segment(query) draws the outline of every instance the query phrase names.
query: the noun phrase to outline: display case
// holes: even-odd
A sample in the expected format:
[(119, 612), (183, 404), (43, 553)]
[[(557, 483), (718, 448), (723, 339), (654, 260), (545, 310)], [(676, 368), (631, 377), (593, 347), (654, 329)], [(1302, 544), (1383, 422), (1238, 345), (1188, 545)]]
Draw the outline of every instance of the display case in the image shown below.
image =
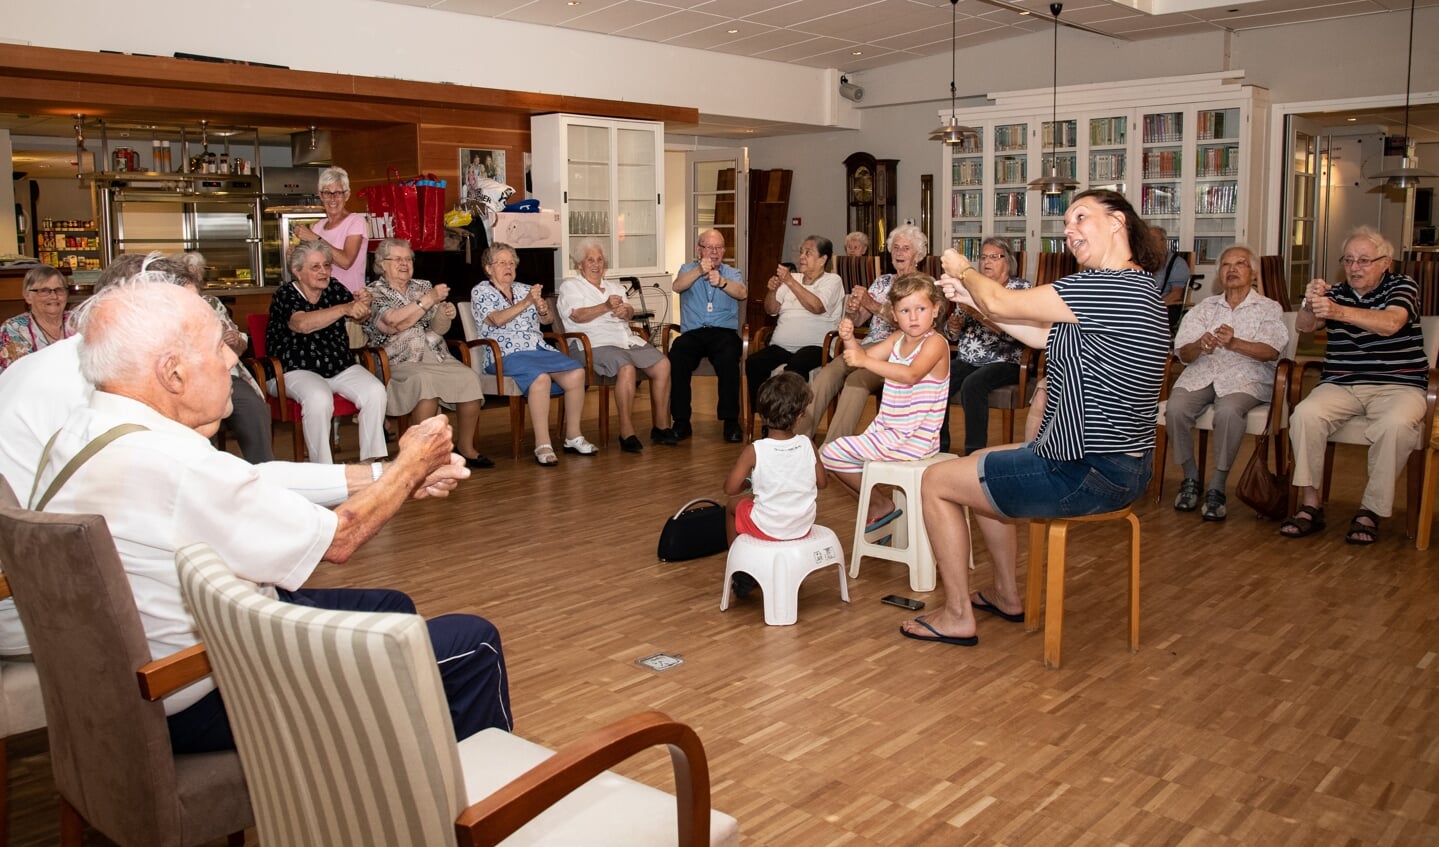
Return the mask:
[(897, 159), (877, 159), (866, 152), (856, 152), (845, 159), (847, 216), (846, 232), (862, 232), (870, 238), (872, 253), (883, 254), (887, 249), (886, 241), (889, 232), (897, 223)]
[(105, 263), (124, 253), (199, 251), (207, 262), (207, 281), (210, 285), (251, 287), (262, 284), (260, 188), (257, 176), (166, 174), (95, 174), (95, 206), (100, 215), (100, 243)]
[(544, 207), (557, 209), (564, 232), (558, 254), (558, 275), (572, 272), (572, 252), (583, 239), (596, 238), (606, 245), (610, 276), (657, 274), (664, 272), (663, 239), (664, 204), (661, 189), (663, 182), (663, 124), (657, 122), (616, 120), (552, 113), (531, 118), (532, 176), (534, 192)]
[(266, 207), (263, 211), (262, 234), (262, 253), (265, 285), (274, 285), (291, 281), (287, 260), (289, 249), (299, 243), (299, 238), (294, 233), (295, 228), (301, 225), (314, 225), (326, 218), (323, 206), (291, 205)]
[(46, 218), (41, 221), (37, 231), (38, 247), (38, 258), (41, 262), (59, 268), (69, 268), (73, 270), (100, 270), (102, 253), (98, 229), (94, 220), (63, 219), (59, 220)]
[[(1040, 253), (1064, 250), (1062, 214), (1076, 192), (1049, 195), (1027, 188), (1028, 179), (1055, 164), (1059, 174), (1079, 181), (1078, 191), (1101, 187), (1122, 192), (1150, 223), (1164, 227), (1179, 249), (1194, 251), (1197, 266), (1212, 265), (1225, 247), (1259, 238), (1265, 211), (1263, 157), (1268, 99), (1266, 89), (1242, 84), (1242, 72), (1230, 71), (1142, 81), (1075, 86), (991, 94), (992, 105), (958, 112), (958, 121), (979, 131), (972, 145), (943, 148), (945, 187), (950, 197), (946, 244), (973, 254), (983, 236), (1002, 236), (1032, 257), (1026, 274), (1033, 276)], [(1058, 103), (1056, 118), (1050, 118), (1055, 98)]]

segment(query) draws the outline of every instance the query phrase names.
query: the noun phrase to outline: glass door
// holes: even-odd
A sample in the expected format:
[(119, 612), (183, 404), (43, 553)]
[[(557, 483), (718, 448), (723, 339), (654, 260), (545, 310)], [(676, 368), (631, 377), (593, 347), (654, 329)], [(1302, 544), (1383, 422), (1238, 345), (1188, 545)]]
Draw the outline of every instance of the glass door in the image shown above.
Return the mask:
[(1285, 282), (1292, 302), (1298, 302), (1298, 297), (1307, 281), (1323, 274), (1316, 269), (1330, 267), (1324, 255), (1325, 248), (1318, 229), (1328, 197), (1320, 187), (1326, 183), (1325, 174), (1329, 157), (1328, 138), (1317, 123), (1292, 114), (1286, 117), (1285, 173), (1282, 184), (1282, 208), (1283, 234), (1281, 249), (1288, 278)]
[(620, 126), (616, 131), (616, 180), (617, 210), (613, 228), (618, 254), (615, 263), (619, 268), (654, 267), (659, 264), (660, 221), (658, 214), (660, 194), (657, 182), (658, 171), (656, 135), (653, 129), (633, 129)]
[(686, 152), (686, 192), (688, 200), (686, 207), (687, 256), (692, 256), (700, 233), (710, 229), (718, 230), (724, 237), (726, 247), (724, 261), (744, 273), (747, 267), (748, 213), (747, 189), (748, 185), (748, 165), (747, 148), (720, 149)]

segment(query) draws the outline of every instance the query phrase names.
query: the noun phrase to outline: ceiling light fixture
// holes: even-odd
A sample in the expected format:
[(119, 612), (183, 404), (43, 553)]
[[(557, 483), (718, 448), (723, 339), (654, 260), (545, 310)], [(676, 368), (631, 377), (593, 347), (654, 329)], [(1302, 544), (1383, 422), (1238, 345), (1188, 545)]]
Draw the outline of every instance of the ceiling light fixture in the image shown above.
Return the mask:
[(1052, 92), (1052, 117), (1050, 125), (1050, 162), (1045, 175), (1029, 182), (1027, 187), (1032, 190), (1038, 190), (1049, 195), (1056, 195), (1078, 187), (1078, 182), (1068, 177), (1061, 177), (1058, 172), (1058, 158), (1056, 150), (1058, 145), (1059, 127), (1057, 121), (1057, 68), (1059, 17), (1062, 7), (1062, 3), (1051, 3), (1049, 7), (1054, 21), (1053, 71)]
[(957, 53), (957, 8), (958, 0), (950, 0), (952, 9), (951, 66), (950, 96), (951, 102), (951, 113), (948, 120), (930, 133), (929, 140), (941, 142), (949, 146), (958, 146), (970, 139), (978, 139), (978, 130), (960, 124), (957, 119), (956, 57)]
[(1408, 55), (1406, 81), (1404, 132), (1403, 139), (1405, 147), (1405, 153), (1398, 167), (1384, 168), (1373, 175), (1373, 179), (1382, 179), (1387, 187), (1406, 189), (1418, 186), (1422, 178), (1435, 178), (1434, 173), (1419, 168), (1414, 144), (1409, 135), (1410, 88), (1412, 80), (1414, 20), (1415, 18), (1415, 0), (1411, 0)]

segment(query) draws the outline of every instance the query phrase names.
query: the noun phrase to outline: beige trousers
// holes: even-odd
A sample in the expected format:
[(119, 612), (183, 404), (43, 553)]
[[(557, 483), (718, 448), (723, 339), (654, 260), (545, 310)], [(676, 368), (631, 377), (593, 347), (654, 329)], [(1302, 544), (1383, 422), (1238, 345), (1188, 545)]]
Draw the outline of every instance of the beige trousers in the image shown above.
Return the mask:
[(1363, 418), (1363, 437), (1369, 443), (1367, 480), (1360, 506), (1384, 517), (1392, 516), (1396, 481), (1412, 451), (1421, 447), (1420, 430), (1425, 411), (1425, 392), (1417, 387), (1389, 385), (1337, 385), (1319, 384), (1292, 412), (1288, 426), (1295, 459), (1292, 484), (1299, 487), (1321, 487), (1324, 455), (1329, 437), (1353, 418)]

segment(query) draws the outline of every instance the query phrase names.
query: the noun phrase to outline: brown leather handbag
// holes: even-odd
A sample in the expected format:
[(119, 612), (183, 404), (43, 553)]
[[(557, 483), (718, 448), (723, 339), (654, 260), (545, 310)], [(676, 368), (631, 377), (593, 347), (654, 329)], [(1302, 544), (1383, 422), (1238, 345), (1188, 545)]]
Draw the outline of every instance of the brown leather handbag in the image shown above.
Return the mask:
[[(1286, 516), (1288, 496), (1288, 476), (1282, 478), (1270, 469), (1268, 459), (1271, 435), (1265, 434), (1257, 436), (1254, 452), (1240, 475), (1236, 490), (1237, 497), (1260, 515), (1272, 520), (1281, 520)], [(1276, 443), (1275, 452), (1281, 449)]]

